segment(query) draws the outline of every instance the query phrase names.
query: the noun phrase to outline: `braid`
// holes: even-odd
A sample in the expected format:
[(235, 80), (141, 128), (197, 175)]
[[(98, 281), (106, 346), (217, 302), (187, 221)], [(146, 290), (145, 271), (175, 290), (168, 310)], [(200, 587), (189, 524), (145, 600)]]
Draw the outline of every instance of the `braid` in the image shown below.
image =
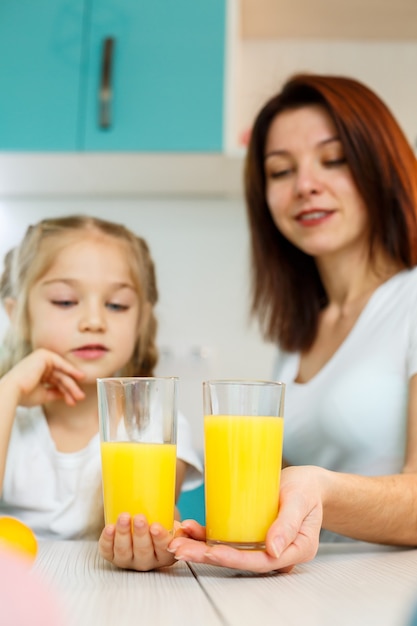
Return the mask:
[(153, 376), (158, 359), (158, 352), (156, 344), (156, 339), (158, 324), (154, 312), (154, 307), (158, 300), (158, 295), (155, 266), (150, 253), (148, 245), (144, 239), (140, 237), (135, 237), (135, 242), (138, 247), (139, 257), (142, 260), (145, 279), (143, 287), (145, 292), (144, 294), (146, 303), (144, 309), (141, 313), (141, 324), (140, 337), (135, 352), (133, 360), (134, 368), (132, 375), (141, 376)]
[(15, 248), (9, 250), (6, 254), (4, 258), (4, 269), (2, 274), (0, 278), (0, 298), (3, 303), (7, 298), (11, 298), (15, 297), (15, 282), (13, 274), (13, 259), (15, 255)]

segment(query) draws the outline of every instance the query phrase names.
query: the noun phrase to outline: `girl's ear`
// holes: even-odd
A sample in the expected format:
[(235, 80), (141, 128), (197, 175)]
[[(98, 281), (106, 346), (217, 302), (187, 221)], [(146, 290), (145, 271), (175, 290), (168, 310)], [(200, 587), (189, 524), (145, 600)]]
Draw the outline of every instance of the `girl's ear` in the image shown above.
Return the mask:
[(10, 320), (12, 320), (13, 314), (15, 310), (16, 306), (16, 301), (14, 298), (8, 297), (4, 299), (3, 304), (6, 312)]

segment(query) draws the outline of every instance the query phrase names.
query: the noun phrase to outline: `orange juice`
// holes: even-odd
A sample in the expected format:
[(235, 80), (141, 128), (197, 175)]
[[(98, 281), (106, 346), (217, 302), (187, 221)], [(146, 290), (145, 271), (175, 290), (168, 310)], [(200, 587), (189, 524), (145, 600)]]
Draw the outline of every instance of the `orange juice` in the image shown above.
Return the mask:
[(278, 514), (280, 476), (282, 459), (283, 425), (283, 417), (219, 415), (209, 415), (204, 417), (205, 446), (206, 532), (209, 543), (221, 542), (233, 544), (239, 547), (258, 548), (263, 546), (268, 529)]
[(175, 501), (176, 444), (166, 444), (127, 442), (101, 442), (102, 471), (105, 517), (106, 523), (115, 523), (118, 516), (121, 512), (126, 512), (133, 516), (140, 513), (145, 515), (149, 523), (158, 522), (169, 530), (173, 528)]

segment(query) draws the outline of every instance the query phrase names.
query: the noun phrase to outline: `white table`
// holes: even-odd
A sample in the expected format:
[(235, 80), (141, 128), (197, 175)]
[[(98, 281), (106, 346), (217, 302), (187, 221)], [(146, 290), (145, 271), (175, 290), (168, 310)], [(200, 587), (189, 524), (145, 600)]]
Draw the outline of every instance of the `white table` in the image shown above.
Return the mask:
[(183, 561), (162, 570), (144, 573), (119, 570), (102, 560), (97, 551), (97, 544), (93, 542), (40, 542), (39, 554), (34, 566), (35, 573), (55, 588), (68, 614), (69, 626), (273, 626), (407, 626), (417, 605), (417, 550), (384, 547), (361, 543), (339, 544), (322, 544), (314, 561), (298, 566), (290, 574), (256, 575), (205, 565), (187, 565)]

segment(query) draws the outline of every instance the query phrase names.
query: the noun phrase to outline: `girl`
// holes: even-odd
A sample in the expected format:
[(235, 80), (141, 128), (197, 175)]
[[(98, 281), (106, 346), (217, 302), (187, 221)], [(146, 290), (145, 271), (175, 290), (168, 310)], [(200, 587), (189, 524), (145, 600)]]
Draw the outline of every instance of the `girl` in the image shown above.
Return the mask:
[[(2, 400), (2, 419), (0, 423), (0, 513), (16, 516), (31, 527), (40, 538), (87, 538), (95, 535), (103, 525), (96, 383), (98, 377), (123, 376), (152, 376), (157, 361), (155, 305), (158, 297), (153, 263), (146, 243), (123, 226), (90, 217), (72, 216), (64, 218), (44, 220), (28, 229), (20, 246), (7, 255), (5, 268), (0, 287), (2, 300), (12, 322), (5, 338), (1, 369), (0, 392)], [(174, 557), (166, 550), (171, 535), (159, 525), (148, 526), (143, 516), (136, 516), (131, 534), (131, 520), (123, 514), (115, 527), (110, 526), (103, 531), (100, 545), (103, 556), (120, 566), (147, 569), (170, 564)], [(185, 477), (192, 482), (198, 479), (201, 468), (198, 458), (191, 448), (187, 422), (180, 416), (178, 438), (177, 497)], [(126, 560), (126, 552), (133, 544), (138, 550)]]
[[(417, 168), (415, 155), (386, 105), (366, 86), (351, 78), (300, 74), (290, 79), (279, 93), (266, 104), (256, 118), (247, 155), (245, 180), (252, 249), (252, 311), (258, 316), (265, 336), (279, 347), (274, 377), (287, 383), (284, 452), (288, 467), (282, 471), (279, 516), (268, 532), (266, 552), (252, 553), (208, 546), (183, 538), (175, 538), (170, 547), (181, 558), (261, 571), (286, 568), (315, 556), (321, 526), (332, 533), (322, 534), (326, 540), (352, 539), (398, 545), (417, 545)], [(190, 522), (185, 528), (194, 539), (204, 540), (204, 529)]]

